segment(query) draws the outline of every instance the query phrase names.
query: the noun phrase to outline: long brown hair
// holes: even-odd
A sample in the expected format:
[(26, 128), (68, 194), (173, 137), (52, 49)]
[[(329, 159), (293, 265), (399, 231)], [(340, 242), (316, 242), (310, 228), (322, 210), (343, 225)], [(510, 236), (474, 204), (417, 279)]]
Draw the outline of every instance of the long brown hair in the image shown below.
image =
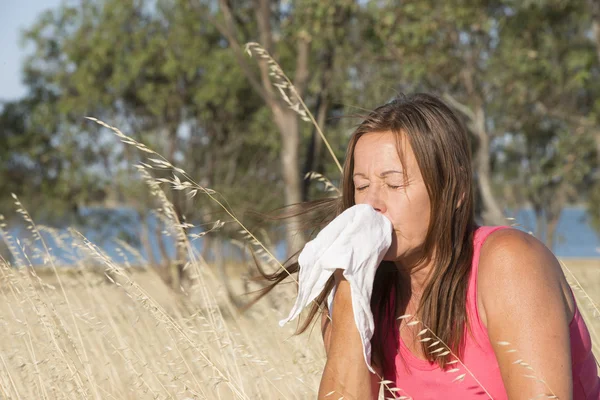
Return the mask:
[[(352, 179), (354, 166), (354, 148), (362, 135), (373, 132), (392, 132), (397, 136), (400, 159), (404, 163), (401, 150), (403, 138), (411, 144), (431, 201), (431, 217), (425, 242), (423, 261), (433, 261), (433, 269), (422, 295), (416, 316), (460, 357), (467, 318), (466, 309), (466, 294), (473, 253), (473, 235), (476, 228), (474, 216), (472, 172), (469, 137), (462, 123), (453, 111), (440, 98), (427, 94), (415, 94), (407, 96), (402, 95), (370, 112), (351, 136), (347, 149), (342, 182), (342, 196), (336, 199), (296, 205), (294, 215), (302, 214), (307, 216), (306, 221), (317, 229), (323, 226), (344, 210), (354, 205), (354, 184)], [(391, 361), (385, 350), (389, 335), (393, 334), (398, 306), (396, 299), (406, 290), (407, 283), (393, 262), (382, 262), (376, 273), (371, 301), (376, 326), (372, 342), (372, 354), (373, 364), (381, 367), (386, 371)], [(304, 332), (327, 305), (326, 300), (334, 285), (333, 277), (312, 305), (308, 316), (300, 325), (296, 333)], [(297, 254), (286, 262), (286, 269), (272, 274), (267, 274), (259, 268), (263, 277), (271, 282), (262, 292), (256, 300), (263, 296), (292, 273), (298, 272)], [(423, 342), (422, 349), (428, 360), (444, 368), (449, 360), (449, 356), (438, 356)]]

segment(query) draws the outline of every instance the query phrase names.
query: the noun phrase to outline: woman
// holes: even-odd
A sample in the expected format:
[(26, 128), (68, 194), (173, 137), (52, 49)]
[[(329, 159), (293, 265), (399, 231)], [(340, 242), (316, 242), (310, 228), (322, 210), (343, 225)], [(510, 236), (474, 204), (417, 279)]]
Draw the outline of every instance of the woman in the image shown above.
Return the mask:
[[(349, 285), (339, 270), (318, 300), (301, 331), (307, 327), (335, 284), (332, 316), (323, 313), (322, 326), (327, 359), (319, 390), (319, 399), (376, 399), (383, 377), (388, 397), (423, 399), (529, 399), (533, 398), (600, 399), (600, 385), (588, 331), (578, 311), (574, 297), (557, 260), (547, 248), (532, 236), (509, 227), (478, 227), (474, 220), (472, 171), (468, 135), (455, 114), (439, 99), (430, 95), (419, 94), (399, 98), (374, 110), (357, 128), (349, 142), (344, 169), (341, 210), (356, 204), (368, 204), (391, 220), (394, 229), (391, 247), (377, 271), (371, 303), (376, 323), (372, 344), (375, 375), (371, 374), (364, 363), (361, 342), (353, 317)], [(288, 274), (284, 272), (270, 278), (277, 283)]]

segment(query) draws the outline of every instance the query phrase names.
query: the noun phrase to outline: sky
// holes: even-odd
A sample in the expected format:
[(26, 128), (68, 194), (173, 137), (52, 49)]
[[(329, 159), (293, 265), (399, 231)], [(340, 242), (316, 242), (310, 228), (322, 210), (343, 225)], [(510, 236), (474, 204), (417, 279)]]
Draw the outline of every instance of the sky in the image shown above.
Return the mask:
[(21, 31), (34, 23), (38, 15), (45, 10), (58, 7), (61, 3), (61, 0), (0, 0), (0, 101), (7, 100), (15, 100), (25, 95), (26, 90), (22, 83), (21, 66), (27, 54), (26, 50), (20, 47), (20, 43)]

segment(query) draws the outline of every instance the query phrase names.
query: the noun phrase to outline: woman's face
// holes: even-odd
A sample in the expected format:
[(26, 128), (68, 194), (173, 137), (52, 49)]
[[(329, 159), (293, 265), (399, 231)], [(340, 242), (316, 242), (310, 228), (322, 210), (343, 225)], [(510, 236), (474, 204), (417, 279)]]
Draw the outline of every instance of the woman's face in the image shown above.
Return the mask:
[(383, 260), (409, 263), (421, 256), (430, 220), (430, 199), (413, 151), (407, 139), (402, 141), (402, 150), (405, 163), (407, 178), (405, 182), (403, 171), (403, 166), (398, 155), (397, 140), (395, 134), (391, 132), (369, 133), (359, 138), (354, 151), (354, 164), (353, 179), (355, 188), (354, 197), (356, 204), (368, 204), (388, 218), (393, 224), (393, 236), (391, 246)]

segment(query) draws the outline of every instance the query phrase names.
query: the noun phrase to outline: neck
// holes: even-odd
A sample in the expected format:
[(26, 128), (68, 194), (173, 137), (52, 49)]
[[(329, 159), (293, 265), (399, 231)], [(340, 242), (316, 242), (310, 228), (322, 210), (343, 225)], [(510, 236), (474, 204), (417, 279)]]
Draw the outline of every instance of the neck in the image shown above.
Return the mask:
[(415, 268), (410, 271), (410, 280), (413, 293), (421, 293), (429, 281), (433, 267), (430, 262), (430, 264), (422, 266)]
[(410, 262), (397, 261), (396, 265), (405, 280), (410, 283), (410, 287), (411, 297), (419, 297), (430, 280), (434, 265), (433, 256), (430, 260), (426, 260), (418, 264), (416, 261)]

